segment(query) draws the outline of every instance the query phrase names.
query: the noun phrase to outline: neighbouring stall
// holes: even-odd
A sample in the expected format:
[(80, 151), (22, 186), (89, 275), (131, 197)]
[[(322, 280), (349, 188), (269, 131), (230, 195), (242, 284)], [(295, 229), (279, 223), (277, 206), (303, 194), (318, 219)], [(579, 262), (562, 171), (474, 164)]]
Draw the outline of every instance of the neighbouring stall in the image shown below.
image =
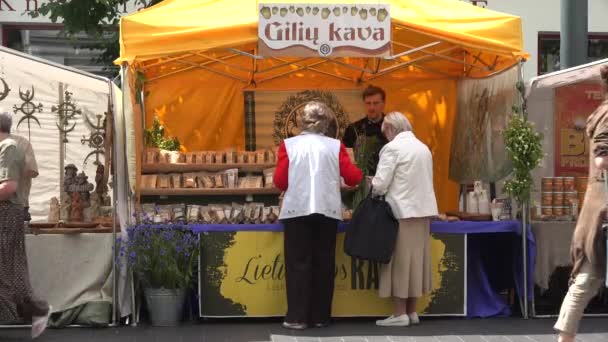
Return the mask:
[(29, 202), (30, 221), (26, 244), (32, 284), (35, 291), (52, 305), (54, 313), (51, 322), (52, 326), (59, 327), (71, 324), (96, 325), (108, 325), (111, 319), (114, 286), (112, 249), (114, 245), (112, 192), (109, 186), (113, 99), (115, 91), (111, 82), (107, 79), (4, 48), (0, 46), (0, 108), (14, 114), (12, 135), (20, 136), (33, 147), (39, 175), (32, 180)]
[[(347, 124), (363, 117), (361, 90), (370, 84), (382, 87), (387, 92), (386, 111), (398, 110), (405, 113), (413, 124), (416, 135), (431, 148), (434, 159), (434, 178), (440, 212), (459, 212), (459, 186), (450, 170), (451, 162), (476, 168), (475, 178), (462, 180), (491, 182), (507, 174), (497, 132), (503, 127), (517, 95), (515, 87), (524, 58), (520, 18), (449, 0), (415, 1), (388, 1), (379, 5), (363, 1), (293, 1), (281, 4), (266, 4), (249, 1), (197, 1), (169, 0), (121, 19), (121, 57), (115, 62), (122, 66), (125, 105), (132, 108), (124, 113), (135, 134), (134, 146), (126, 146), (134, 160), (120, 177), (134, 190), (129, 200), (136, 209), (132, 224), (152, 221), (160, 227), (183, 225), (200, 235), (201, 245), (199, 284), (201, 317), (268, 316), (284, 315), (285, 307), (281, 225), (277, 222), (280, 192), (271, 185), (278, 142), (299, 132), (295, 118), (304, 103), (313, 99), (325, 102), (336, 114), (336, 138), (342, 135)], [(447, 222), (449, 214), (432, 224), (432, 250), (435, 289), (420, 304), (420, 312), (429, 315), (490, 316), (508, 312), (507, 304), (487, 275), (508, 266), (509, 278), (522, 293), (523, 264), (516, 252), (522, 231), (520, 223), (508, 220), (492, 222), (488, 211), (481, 222)], [(377, 298), (378, 265), (358, 262), (342, 253), (343, 233), (338, 237), (334, 316), (381, 316), (390, 311), (390, 302)], [(469, 240), (479, 233), (495, 233), (513, 258), (504, 265), (483, 264), (480, 243), (475, 243), (472, 262)], [(467, 160), (463, 154), (473, 155), (467, 145), (480, 154), (479, 160)], [(468, 129), (470, 124), (476, 125), (471, 135), (456, 131)], [(350, 216), (349, 203), (345, 200), (344, 217)], [(533, 248), (533, 237), (527, 233), (528, 248)], [(500, 163), (500, 171), (485, 167)], [(479, 219), (478, 211), (467, 218)]]
[[(566, 292), (571, 265), (570, 246), (578, 213), (582, 205), (587, 184), (587, 178), (589, 167), (589, 143), (585, 130), (587, 117), (595, 110), (602, 101), (599, 71), (601, 66), (608, 64), (608, 60), (604, 59), (599, 61), (533, 78), (530, 82), (527, 92), (530, 120), (534, 122), (544, 135), (543, 146), (545, 157), (543, 164), (536, 172), (535, 180), (538, 185), (534, 198), (536, 210), (532, 227), (537, 243), (537, 262), (534, 275), (534, 282), (536, 286), (535, 310), (537, 315), (557, 315), (561, 301)], [(606, 313), (603, 296), (598, 296), (591, 303), (588, 309), (589, 313)]]

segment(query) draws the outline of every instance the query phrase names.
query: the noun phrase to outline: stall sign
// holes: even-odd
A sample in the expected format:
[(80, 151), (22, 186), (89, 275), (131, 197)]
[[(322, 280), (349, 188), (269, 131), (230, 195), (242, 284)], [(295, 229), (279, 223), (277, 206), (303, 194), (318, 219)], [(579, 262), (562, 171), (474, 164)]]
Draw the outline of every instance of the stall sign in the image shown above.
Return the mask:
[(555, 161), (554, 170), (556, 176), (570, 176), (585, 175), (588, 173), (589, 161), (589, 140), (586, 134), (586, 121), (588, 117), (598, 106), (602, 100), (601, 90), (599, 85), (594, 83), (578, 83), (557, 88), (555, 91)]
[(260, 3), (259, 8), (258, 41), (259, 53), (264, 56), (271, 57), (278, 56), (301, 57), (377, 57), (390, 55), (391, 25), (389, 5), (385, 4), (356, 5), (340, 4), (282, 4)]
[[(287, 308), (286, 296), (284, 247), (283, 232), (243, 231), (235, 232), (212, 232), (201, 235), (201, 264), (199, 277), (200, 293), (200, 316), (205, 317), (262, 317), (283, 316)], [(417, 303), (417, 311), (427, 315), (441, 315), (466, 316), (466, 236), (461, 234), (432, 234), (430, 240), (433, 287), (430, 292), (419, 299)], [(338, 233), (336, 242), (335, 281), (332, 315), (337, 317), (372, 316), (385, 316), (392, 312), (393, 304), (390, 298), (378, 298), (380, 264), (351, 258), (344, 251), (344, 233)]]

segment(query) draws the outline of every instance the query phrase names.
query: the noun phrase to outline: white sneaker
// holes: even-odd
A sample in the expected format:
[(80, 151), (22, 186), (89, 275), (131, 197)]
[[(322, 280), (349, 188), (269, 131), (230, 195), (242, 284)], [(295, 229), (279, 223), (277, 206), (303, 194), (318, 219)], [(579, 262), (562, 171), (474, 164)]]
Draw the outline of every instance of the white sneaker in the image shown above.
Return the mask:
[(34, 316), (32, 319), (32, 339), (34, 339), (38, 337), (44, 332), (47, 327), (48, 321), (52, 312), (52, 308), (53, 307), (49, 306), (47, 314), (44, 316)]
[(410, 322), (411, 325), (416, 325), (420, 324), (420, 320), (418, 314), (415, 312), (412, 313), (408, 315)]
[(376, 321), (376, 325), (379, 326), (383, 326), (387, 327), (394, 326), (398, 326), (405, 327), (410, 325), (410, 319), (407, 314), (405, 314), (400, 316), (396, 317), (393, 315), (385, 319)]

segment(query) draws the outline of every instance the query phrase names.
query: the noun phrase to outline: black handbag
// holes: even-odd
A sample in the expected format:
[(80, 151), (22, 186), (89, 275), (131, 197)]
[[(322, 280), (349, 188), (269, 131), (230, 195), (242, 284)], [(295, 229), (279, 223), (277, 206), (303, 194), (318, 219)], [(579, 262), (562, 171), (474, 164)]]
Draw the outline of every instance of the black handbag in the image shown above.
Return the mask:
[(392, 257), (396, 242), (399, 224), (393, 213), (389, 204), (385, 201), (384, 197), (373, 197), (371, 189), (366, 198), (358, 205), (353, 214), (352, 219), (346, 230), (344, 246), (344, 250), (347, 255), (364, 260), (375, 261), (386, 264), (389, 263)]

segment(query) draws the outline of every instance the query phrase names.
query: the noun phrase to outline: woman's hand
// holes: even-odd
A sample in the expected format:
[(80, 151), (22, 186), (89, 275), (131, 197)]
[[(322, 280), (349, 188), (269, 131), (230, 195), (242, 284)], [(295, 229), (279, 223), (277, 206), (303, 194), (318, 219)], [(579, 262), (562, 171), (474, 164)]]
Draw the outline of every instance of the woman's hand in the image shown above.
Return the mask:
[(595, 166), (600, 169), (607, 170), (608, 168), (608, 157), (595, 157), (594, 163), (595, 161)]

